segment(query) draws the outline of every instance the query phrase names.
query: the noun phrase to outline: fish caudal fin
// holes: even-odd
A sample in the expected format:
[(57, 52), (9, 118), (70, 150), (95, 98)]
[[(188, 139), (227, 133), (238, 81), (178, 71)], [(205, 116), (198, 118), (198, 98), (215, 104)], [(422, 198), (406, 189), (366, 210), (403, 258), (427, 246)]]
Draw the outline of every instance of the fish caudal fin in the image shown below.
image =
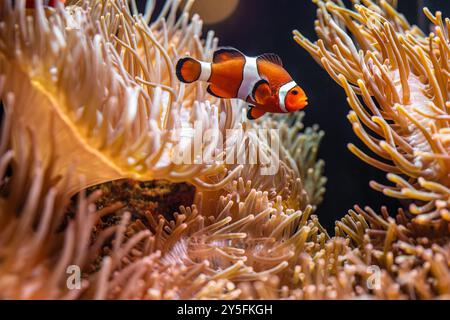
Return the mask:
[(182, 82), (187, 83), (191, 83), (199, 80), (200, 76), (202, 72), (202, 67), (201, 62), (189, 57), (185, 57), (178, 60), (176, 67), (176, 74), (178, 79)]

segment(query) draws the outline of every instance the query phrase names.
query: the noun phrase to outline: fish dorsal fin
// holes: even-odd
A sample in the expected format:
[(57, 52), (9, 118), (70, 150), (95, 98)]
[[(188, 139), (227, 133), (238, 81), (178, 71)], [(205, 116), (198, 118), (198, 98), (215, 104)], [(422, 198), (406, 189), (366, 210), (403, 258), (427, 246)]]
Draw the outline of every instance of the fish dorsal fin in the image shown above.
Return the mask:
[(280, 66), (284, 66), (283, 65), (281, 58), (276, 54), (272, 53), (265, 53), (259, 56), (258, 57), (258, 58), (272, 63), (276, 64)]
[(246, 56), (243, 53), (236, 49), (231, 47), (221, 47), (214, 52), (213, 58), (213, 62), (216, 63), (223, 62), (229, 60), (233, 58), (242, 57), (242, 58)]

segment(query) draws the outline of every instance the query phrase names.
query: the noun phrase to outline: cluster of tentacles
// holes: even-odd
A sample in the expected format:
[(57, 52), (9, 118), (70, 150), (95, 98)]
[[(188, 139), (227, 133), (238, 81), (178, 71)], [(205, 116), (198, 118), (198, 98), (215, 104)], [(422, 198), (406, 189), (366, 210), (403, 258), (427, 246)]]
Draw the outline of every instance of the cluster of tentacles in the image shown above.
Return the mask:
[[(190, 0), (180, 11), (179, 1), (167, 1), (158, 18), (152, 20), (154, 1), (148, 1), (144, 14), (138, 14), (135, 1), (109, 0), (74, 0), (50, 13), (41, 7), (26, 15), (23, 1), (5, 1), (0, 8), (0, 94), (4, 107), (0, 141), (0, 299), (247, 299), (450, 298), (450, 255), (445, 194), (446, 106), (446, 95), (436, 96), (437, 89), (444, 87), (447, 74), (445, 62), (447, 30), (435, 33), (443, 39), (426, 39), (383, 1), (380, 7), (357, 6), (357, 13), (332, 3), (319, 2), (318, 33), (325, 39), (313, 44), (298, 35), (298, 39), (346, 89), (354, 111), (350, 116), (356, 132), (371, 149), (394, 163), (384, 164), (355, 151), (365, 159), (381, 168), (396, 168), (389, 176), (397, 188), (382, 187), (387, 194), (428, 201), (426, 205), (415, 203), (392, 219), (383, 207), (381, 214), (357, 207), (337, 223), (333, 238), (320, 224), (316, 210), (324, 194), (323, 162), (317, 159), (318, 146), (324, 134), (315, 127), (303, 129), (302, 115), (270, 116), (254, 122), (243, 121), (240, 103), (209, 97), (201, 84), (186, 86), (174, 81), (174, 61), (187, 52), (207, 61), (218, 44), (212, 32), (202, 41), (200, 17), (189, 17)], [(203, 134), (209, 135), (202, 145), (207, 162), (196, 162), (197, 153), (190, 153), (198, 121)], [(182, 152), (191, 156), (190, 163), (175, 163), (170, 156)], [(346, 32), (345, 25), (362, 43), (360, 52)], [(385, 139), (377, 141), (365, 132), (362, 123)], [(255, 148), (259, 150), (258, 157), (240, 164), (239, 159), (247, 159)], [(266, 176), (263, 171), (276, 164), (274, 173)], [(411, 219), (410, 213), (421, 213), (418, 219)], [(356, 96), (362, 94), (366, 109)], [(431, 72), (439, 64), (441, 73)]]
[[(300, 299), (373, 297), (378, 298), (414, 298), (449, 297), (448, 236), (445, 229), (430, 230), (423, 226), (411, 224), (401, 211), (396, 221), (385, 212), (380, 216), (369, 209), (363, 210), (357, 207), (336, 226), (336, 237), (330, 238), (312, 213), (312, 206), (308, 205), (304, 210), (286, 209), (284, 205), (286, 197), (278, 196), (271, 200), (269, 192), (253, 189), (251, 181), (237, 180), (229, 188), (218, 193), (197, 193), (193, 205), (183, 206), (170, 217), (155, 215), (150, 206), (136, 210), (136, 204), (117, 201), (101, 201), (107, 191), (97, 189), (79, 193), (74, 204), (69, 205), (70, 200), (49, 183), (48, 167), (44, 166), (34, 151), (21, 153), (7, 150), (1, 158), (2, 189), (0, 255), (0, 290), (3, 298), (79, 298), (188, 299), (287, 298)], [(34, 176), (7, 174), (7, 167), (16, 161), (28, 165)], [(81, 268), (82, 280), (79, 287), (70, 287), (68, 273), (73, 266)], [(379, 287), (368, 287), (369, 279), (379, 270)], [(10, 188), (13, 184), (22, 197), (14, 198)], [(73, 178), (69, 172), (64, 179)]]
[(425, 7), (424, 13), (433, 25), (433, 31), (428, 37), (418, 28), (409, 24), (403, 15), (396, 12), (396, 2), (363, 0), (353, 1), (353, 9), (346, 8), (342, 1), (317, 1), (317, 19), (315, 25), (319, 40), (313, 43), (296, 30), (294, 37), (345, 91), (351, 109), (348, 118), (356, 135), (378, 158), (372, 157), (352, 144), (348, 145), (350, 151), (367, 163), (388, 173), (387, 178), (395, 186), (388, 186), (372, 181), (371, 186), (389, 196), (401, 199), (408, 205), (405, 209), (400, 209), (394, 220), (383, 207), (380, 215), (369, 208), (362, 209), (357, 206), (345, 217), (336, 223), (335, 236), (350, 237), (352, 252), (346, 255), (348, 265), (365, 270), (369, 264), (377, 267), (381, 274), (381, 290), (372, 291), (377, 297), (391, 299), (419, 298), (428, 299), (439, 297), (449, 299), (450, 270), (449, 252), (450, 160), (448, 139), (449, 101), (449, 19), (443, 20), (440, 11), (434, 15)]
[(395, 186), (387, 186), (371, 181), (372, 187), (391, 197), (414, 200), (407, 211), (416, 216), (417, 223), (449, 223), (450, 192), (450, 146), (448, 142), (448, 130), (450, 116), (449, 93), (449, 34), (450, 26), (447, 18), (444, 23), (440, 12), (433, 16), (425, 7), (424, 12), (433, 24), (433, 33), (426, 37), (418, 27), (413, 27), (386, 1), (373, 2), (368, 0), (355, 4), (353, 11), (334, 1), (318, 1), (316, 31), (320, 39), (315, 44), (303, 37), (298, 31), (294, 31), (294, 38), (302, 46), (320, 63), (335, 81), (343, 87), (352, 110), (348, 115), (354, 131), (364, 144), (380, 158), (375, 158), (362, 151), (353, 144), (349, 144), (350, 151), (367, 163), (388, 173), (387, 178)]
[[(327, 240), (328, 236), (312, 212), (323, 191), (323, 179), (311, 171), (322, 166), (313, 160), (315, 150), (311, 151), (308, 142), (315, 146), (321, 136), (315, 130), (302, 135), (303, 139), (294, 143), (305, 151), (305, 155), (294, 157), (292, 167), (285, 164), (280, 168), (284, 173), (286, 188), (277, 190), (277, 182), (263, 184), (252, 166), (244, 166), (243, 171), (248, 176), (253, 175), (254, 180), (245, 180), (241, 177), (220, 190), (195, 192), (194, 204), (179, 207), (179, 211), (167, 216), (155, 213), (150, 201), (142, 206), (126, 197), (121, 199), (107, 199), (108, 191), (104, 188), (91, 188), (88, 193), (82, 191), (72, 200), (51, 181), (51, 167), (44, 164), (36, 150), (5, 150), (0, 160), (2, 192), (0, 218), (0, 291), (3, 298), (130, 298), (153, 299), (208, 298), (238, 298), (244, 293), (239, 287), (280, 274), (280, 285), (290, 286), (295, 275), (296, 266), (304, 259), (303, 255), (315, 254)], [(85, 180), (69, 170), (58, 183), (65, 187), (71, 179), (83, 186)], [(293, 171), (301, 171), (294, 162), (308, 163), (309, 178), (295, 178)], [(72, 268), (79, 268), (82, 278), (79, 286), (71, 287), (69, 274)], [(294, 136), (300, 128), (290, 129), (272, 119), (269, 127), (282, 126), (284, 134)], [(23, 135), (20, 144), (27, 145), (32, 136)], [(303, 181), (307, 181), (311, 188), (309, 193), (303, 189)], [(288, 142), (284, 146), (288, 149), (293, 146)], [(28, 168), (29, 174), (21, 168)]]
[[(1, 142), (0, 267), (1, 298), (170, 298), (237, 297), (237, 284), (276, 274), (294, 264), (308, 237), (325, 241), (323, 229), (311, 215), (324, 194), (323, 162), (317, 162), (317, 148), (323, 134), (313, 127), (303, 134), (300, 117), (292, 117), (293, 128), (275, 119), (261, 123), (242, 123), (242, 106), (238, 103), (210, 98), (200, 85), (187, 87), (174, 80), (174, 63), (180, 55), (189, 53), (206, 61), (218, 45), (212, 32), (201, 41), (201, 21), (198, 16), (189, 17), (190, 1), (181, 9), (178, 1), (167, 1), (159, 16), (150, 23), (154, 3), (149, 1), (143, 15), (137, 14), (135, 2), (105, 1), (71, 1), (50, 11), (37, 1), (36, 10), (26, 11), (23, 1), (4, 1), (0, 13), (0, 93), (4, 108)], [(75, 193), (91, 185), (125, 178), (144, 180), (166, 179), (172, 182), (186, 182), (194, 185), (195, 199), (181, 207), (178, 213), (157, 214), (158, 203), (124, 197), (117, 199), (108, 198), (103, 186)], [(199, 155), (191, 152), (197, 134), (204, 138), (201, 146), (203, 161), (197, 161)], [(265, 175), (261, 169), (276, 164), (271, 175)], [(171, 157), (187, 155), (187, 161), (178, 163)], [(249, 159), (254, 148), (258, 149), (257, 158)], [(77, 285), (77, 269), (81, 278)]]

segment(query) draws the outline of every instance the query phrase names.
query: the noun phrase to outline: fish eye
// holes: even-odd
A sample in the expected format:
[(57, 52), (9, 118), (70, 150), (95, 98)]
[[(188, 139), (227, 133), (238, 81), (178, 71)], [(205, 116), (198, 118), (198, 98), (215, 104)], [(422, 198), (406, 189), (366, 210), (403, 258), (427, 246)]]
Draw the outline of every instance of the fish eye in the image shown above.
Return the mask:
[(292, 93), (293, 95), (297, 95), (298, 93), (298, 91), (297, 90), (293, 90)]

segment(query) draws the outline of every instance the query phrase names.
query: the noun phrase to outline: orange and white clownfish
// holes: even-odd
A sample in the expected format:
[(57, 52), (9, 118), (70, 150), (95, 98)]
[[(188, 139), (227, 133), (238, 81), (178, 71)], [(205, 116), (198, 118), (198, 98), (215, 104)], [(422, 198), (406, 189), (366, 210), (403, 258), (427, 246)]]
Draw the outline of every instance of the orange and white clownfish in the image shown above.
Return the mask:
[(283, 67), (280, 57), (275, 54), (264, 54), (257, 57), (248, 57), (238, 50), (230, 47), (219, 48), (214, 54), (212, 63), (199, 61), (190, 57), (181, 58), (176, 64), (176, 73), (179, 80), (185, 83), (191, 83), (197, 81), (205, 81), (209, 83), (207, 90), (211, 95), (221, 98), (239, 98), (249, 103), (247, 117), (252, 120), (259, 118), (267, 112), (276, 113), (283, 113), (294, 112), (302, 109), (308, 104), (306, 94)]

